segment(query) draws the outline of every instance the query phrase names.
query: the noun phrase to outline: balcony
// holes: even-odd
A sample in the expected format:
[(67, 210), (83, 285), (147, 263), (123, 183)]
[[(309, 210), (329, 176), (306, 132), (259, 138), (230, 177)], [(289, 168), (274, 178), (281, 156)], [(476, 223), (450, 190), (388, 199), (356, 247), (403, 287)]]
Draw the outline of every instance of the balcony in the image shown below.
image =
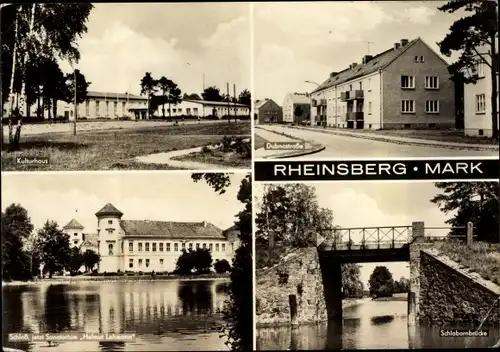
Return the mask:
[(346, 121), (355, 121), (364, 120), (364, 113), (362, 112), (349, 112), (347, 113), (346, 114)]
[(316, 115), (315, 117), (315, 121), (318, 122), (322, 121), (326, 121), (326, 115)]
[(312, 99), (311, 103), (312, 105), (312, 107), (317, 107), (317, 100), (316, 99)]
[(364, 91), (362, 90), (356, 90), (352, 91), (342, 92), (341, 95), (340, 100), (344, 102), (346, 101), (355, 100), (359, 100), (364, 99)]
[(327, 100), (325, 99), (320, 99), (319, 104), (321, 106), (326, 106), (327, 104)]
[(340, 100), (344, 102), (348, 100), (349, 98), (349, 93), (351, 92), (347, 91), (349, 92), (341, 92), (340, 99)]

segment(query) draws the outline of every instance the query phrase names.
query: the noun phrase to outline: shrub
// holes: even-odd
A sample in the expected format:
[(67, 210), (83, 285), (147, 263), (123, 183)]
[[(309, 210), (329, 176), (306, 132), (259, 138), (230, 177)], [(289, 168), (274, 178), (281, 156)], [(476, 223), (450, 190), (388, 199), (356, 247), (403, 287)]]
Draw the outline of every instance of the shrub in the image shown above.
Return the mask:
[(214, 270), (219, 274), (223, 274), (229, 272), (231, 269), (231, 267), (228, 261), (224, 259), (220, 260), (216, 260), (216, 261), (214, 264)]
[(202, 148), (202, 152), (204, 153), (208, 153), (211, 152), (211, 148), (209, 146), (205, 146)]

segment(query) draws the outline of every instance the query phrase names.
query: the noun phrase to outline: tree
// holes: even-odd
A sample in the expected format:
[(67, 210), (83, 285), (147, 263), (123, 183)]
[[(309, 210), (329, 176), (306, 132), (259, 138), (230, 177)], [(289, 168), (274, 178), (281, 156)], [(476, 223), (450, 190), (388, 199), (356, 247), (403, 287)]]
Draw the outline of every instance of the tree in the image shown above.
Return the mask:
[(211, 269), (213, 259), (209, 249), (199, 248), (192, 253), (194, 265), (194, 269), (195, 269), (197, 274), (205, 274), (210, 272), (210, 267)]
[(144, 77), (142, 78), (140, 83), (141, 89), (141, 95), (142, 95), (146, 94), (147, 98), (147, 108), (146, 117), (148, 120), (150, 116), (151, 102), (151, 97), (156, 91), (157, 81), (152, 77), (151, 72), (146, 72)]
[[(228, 339), (227, 343), (233, 351), (253, 351), (253, 296), (251, 293), (253, 288), (252, 239), (252, 179), (249, 173), (241, 182), (237, 197), (240, 202), (244, 204), (244, 209), (237, 214), (238, 219), (235, 224), (239, 232), (240, 246), (236, 251), (235, 256), (233, 260), (231, 274), (231, 289), (229, 303), (225, 318), (230, 324), (221, 330), (224, 330)], [(193, 182), (198, 182), (202, 179), (218, 193), (223, 195), (225, 188), (231, 184), (230, 175), (222, 173), (197, 173), (192, 175)]]
[(83, 256), (79, 248), (77, 247), (72, 247), (70, 250), (70, 258), (68, 268), (71, 274), (74, 274), (78, 272), (83, 264)]
[(407, 279), (403, 277), (401, 277), (399, 281), (395, 281), (394, 284), (394, 288), (393, 293), (408, 293), (410, 290), (410, 281)]
[(238, 103), (243, 104), (249, 106), (251, 106), (251, 93), (249, 90), (245, 89), (239, 94), (238, 99)]
[(371, 296), (376, 298), (381, 297), (388, 297), (392, 296), (394, 289), (394, 281), (391, 273), (386, 266), (377, 266), (372, 273), (369, 279), (369, 291)]
[(175, 271), (174, 272), (175, 274), (184, 275), (191, 275), (193, 270), (194, 270), (195, 266), (194, 258), (192, 254), (194, 252), (191, 250), (183, 250), (182, 253), (177, 260), (176, 265)]
[(190, 94), (184, 93), (183, 98), (185, 100), (202, 100), (202, 99), (198, 94), (194, 93)]
[(302, 117), (303, 112), (304, 112), (302, 107), (299, 105), (298, 104), (295, 108), (294, 113), (295, 118), (296, 116), (296, 123), (298, 123), (298, 125), (301, 121), (300, 120), (301, 115)]
[(76, 79), (76, 105), (83, 103), (87, 100), (88, 88), (92, 82), (87, 82), (85, 77), (79, 69), (75, 69), (73, 73), (67, 74), (65, 78), (66, 87), (65, 96), (60, 99), (69, 103), (74, 102), (75, 96), (75, 77)]
[(362, 298), (364, 289), (363, 284), (360, 278), (360, 265), (353, 263), (347, 263), (341, 265), (342, 279), (342, 286), (344, 290), (344, 294), (346, 298)]
[(83, 254), (83, 263), (87, 272), (93, 270), (95, 266), (99, 263), (101, 258), (99, 254), (92, 250), (86, 250)]
[(224, 259), (220, 260), (216, 260), (214, 264), (214, 269), (217, 273), (222, 274), (223, 274), (230, 271), (231, 269), (231, 267), (228, 261)]
[[(9, 87), (10, 105), (13, 105), (14, 79), (18, 66), (22, 73), (20, 93), (21, 100), (24, 100), (27, 92), (27, 83), (25, 79), (28, 65), (27, 63), (35, 57), (44, 57), (49, 59), (57, 57), (74, 62), (78, 62), (80, 55), (77, 42), (81, 35), (87, 32), (86, 21), (93, 7), (91, 3), (33, 3), (27, 4), (15, 5), (15, 13), (5, 17), (9, 21), (2, 25), (2, 42), (7, 43), (7, 47), (2, 47), (2, 53), (6, 53), (5, 59), (13, 64), (7, 66), (11, 69), (9, 73), (11, 77)], [(9, 120), (9, 142), (11, 149), (18, 149), (21, 133), (24, 102), (22, 101), (18, 104), (19, 110), (15, 115), (11, 114)], [(14, 135), (13, 131), (13, 118), (17, 118), (17, 124)], [(11, 30), (3, 31), (4, 28), (11, 28)]]
[(11, 204), (2, 212), (1, 219), (1, 232), (2, 254), (2, 279), (6, 281), (13, 280), (24, 280), (31, 279), (31, 271), (29, 258), (23, 247), (25, 242), (29, 237), (33, 230), (33, 225), (26, 209), (19, 204)]
[(463, 228), (468, 222), (472, 222), (474, 226), (474, 232), (477, 236), (477, 240), (493, 243), (500, 243), (499, 226), (499, 216), (498, 212), (499, 206), (499, 182), (439, 182), (434, 184), (441, 192), (430, 200), (433, 203), (438, 205), (441, 211), (445, 213), (454, 212), (454, 216), (445, 222), (453, 227), (449, 234), (465, 236)]
[(181, 91), (178, 87), (176, 83), (169, 79), (164, 76), (162, 76), (157, 82), (158, 89), (161, 91), (163, 99), (162, 110), (162, 117), (165, 118), (165, 109), (164, 104), (168, 102), (169, 108), (169, 116), (171, 119), (171, 105), (176, 105), (182, 101), (181, 95)]
[(47, 220), (44, 225), (43, 228), (38, 231), (39, 244), (38, 244), (41, 254), (41, 261), (43, 264), (44, 273), (48, 273), (50, 278), (56, 272), (68, 267), (71, 261), (71, 253), (69, 235), (65, 233), (61, 230), (56, 222)]
[(223, 97), (220, 92), (219, 88), (213, 86), (211, 87), (205, 88), (204, 92), (202, 94), (203, 100), (208, 101), (220, 102), (223, 101)]
[(498, 116), (497, 95), (498, 89), (497, 85), (498, 63), (498, 8), (497, 10), (498, 2), (493, 1), (475, 0), (450, 0), (444, 5), (438, 8), (441, 11), (451, 13), (458, 11), (464, 11), (470, 15), (457, 20), (450, 26), (450, 31), (441, 42), (438, 43), (441, 53), (449, 57), (455, 50), (462, 53), (456, 62), (450, 65), (449, 69), (452, 74), (459, 72), (463, 75), (464, 71), (473, 73), (464, 79), (469, 83), (477, 83), (478, 77), (476, 68), (479, 63), (490, 68), (491, 82), (492, 130), (494, 138), (498, 139)]

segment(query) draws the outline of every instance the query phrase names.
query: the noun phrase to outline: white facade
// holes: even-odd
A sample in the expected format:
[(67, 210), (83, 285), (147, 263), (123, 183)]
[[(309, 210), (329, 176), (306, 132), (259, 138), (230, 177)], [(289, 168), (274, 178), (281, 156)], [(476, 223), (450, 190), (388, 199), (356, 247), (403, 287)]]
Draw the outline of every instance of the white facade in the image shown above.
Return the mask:
[(293, 123), (295, 116), (295, 110), (297, 105), (301, 105), (301, 106), (310, 104), (310, 96), (307, 94), (288, 93), (285, 97), (282, 107), (283, 119), (283, 123)]
[[(91, 249), (97, 252), (101, 258), (98, 268), (98, 273), (122, 271), (141, 272), (171, 272), (175, 270), (177, 260), (184, 250), (202, 248), (206, 248), (211, 251), (213, 262), (224, 259), (231, 263), (239, 244), (239, 239), (234, 234), (234, 230), (223, 232), (212, 225), (205, 222), (201, 223), (182, 223), (150, 221), (134, 221), (122, 220), (122, 215), (112, 204), (108, 204), (96, 214), (98, 222), (97, 229), (97, 243), (90, 245), (84, 235), (84, 227), (74, 220), (64, 227), (64, 231), (70, 235), (70, 243), (72, 247), (79, 247), (83, 250)], [(188, 227), (193, 227), (197, 235), (192, 238), (191, 233), (184, 237), (182, 231)], [(164, 232), (158, 231), (148, 232), (148, 229), (159, 227), (165, 228)], [(176, 234), (175, 229), (180, 229)], [(206, 235), (202, 233), (206, 230)]]
[[(492, 137), (493, 133), (492, 126), (492, 106), (491, 102), (492, 84), (491, 69), (485, 62), (478, 62), (475, 68), (475, 73), (479, 77), (476, 83), (465, 84), (464, 91), (464, 129), (466, 135), (475, 136), (481, 136)], [(484, 58), (491, 62), (490, 57), (485, 49), (478, 49), (479, 52), (482, 53)], [(498, 88), (499, 81), (497, 73), (497, 110), (499, 106)], [(497, 128), (498, 126), (498, 110), (497, 112)]]
[[(171, 105), (170, 108), (172, 111), (170, 116), (169, 112), (169, 108), (168, 104), (165, 104), (165, 117), (196, 116), (202, 117), (213, 116), (223, 117), (224, 116), (244, 116), (246, 117), (250, 115), (250, 107), (242, 104), (238, 104), (221, 102), (215, 102), (199, 100), (184, 100), (176, 105)], [(155, 114), (157, 116), (163, 116), (163, 106), (159, 106)]]

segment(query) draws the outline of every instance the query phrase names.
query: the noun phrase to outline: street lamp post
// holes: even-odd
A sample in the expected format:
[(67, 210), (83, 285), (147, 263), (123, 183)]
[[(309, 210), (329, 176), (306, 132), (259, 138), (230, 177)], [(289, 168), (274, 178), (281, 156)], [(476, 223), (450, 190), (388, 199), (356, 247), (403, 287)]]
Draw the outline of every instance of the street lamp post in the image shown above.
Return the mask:
[[(306, 80), (305, 83), (308, 83), (316, 85), (319, 89), (320, 86), (321, 85), (315, 82)], [(326, 127), (327, 109), (327, 105), (325, 105), (325, 119), (324, 126), (322, 127)], [(325, 100), (325, 104), (327, 104), (327, 101), (325, 95), (324, 90), (322, 90), (323, 99)], [(321, 113), (320, 115), (320, 120), (321, 118)], [(324, 123), (321, 120), (322, 124)]]

